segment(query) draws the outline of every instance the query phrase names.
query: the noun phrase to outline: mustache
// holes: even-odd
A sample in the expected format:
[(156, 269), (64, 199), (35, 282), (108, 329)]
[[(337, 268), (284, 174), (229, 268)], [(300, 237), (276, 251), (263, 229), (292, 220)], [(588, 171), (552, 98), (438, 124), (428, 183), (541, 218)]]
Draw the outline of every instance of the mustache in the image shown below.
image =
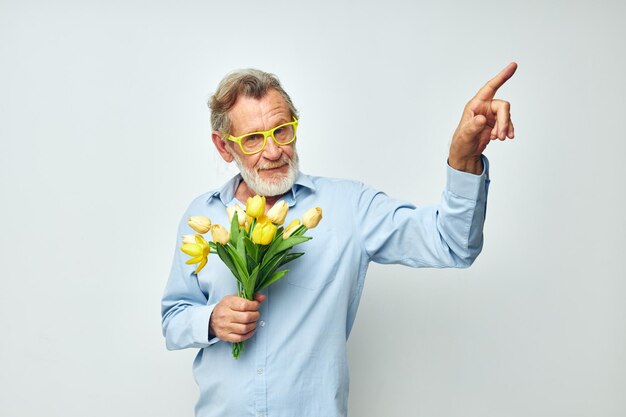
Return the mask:
[(257, 170), (278, 168), (289, 164), (290, 160), (287, 156), (283, 154), (279, 160), (275, 161), (270, 161), (262, 163), (261, 163), (257, 166)]

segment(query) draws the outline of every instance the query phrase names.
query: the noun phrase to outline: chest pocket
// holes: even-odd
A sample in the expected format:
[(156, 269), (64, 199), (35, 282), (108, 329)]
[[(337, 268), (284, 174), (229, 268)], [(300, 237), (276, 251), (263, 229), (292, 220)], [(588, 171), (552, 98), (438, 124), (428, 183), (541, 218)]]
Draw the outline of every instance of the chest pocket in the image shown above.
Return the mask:
[(293, 252), (305, 252), (303, 256), (290, 263), (285, 266), (289, 271), (284, 279), (291, 285), (298, 287), (314, 290), (319, 289), (325, 286), (335, 279), (341, 255), (338, 251), (338, 246), (337, 237), (335, 231), (327, 228), (325, 230), (322, 225), (310, 230), (305, 234), (313, 239), (294, 247)]

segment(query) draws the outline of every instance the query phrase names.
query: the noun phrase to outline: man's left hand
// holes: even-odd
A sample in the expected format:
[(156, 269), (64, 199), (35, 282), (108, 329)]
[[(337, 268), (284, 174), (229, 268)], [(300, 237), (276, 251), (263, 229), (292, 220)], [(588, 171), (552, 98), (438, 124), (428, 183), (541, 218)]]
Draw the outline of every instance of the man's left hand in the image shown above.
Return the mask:
[(491, 140), (499, 139), (503, 141), (507, 138), (514, 139), (514, 129), (510, 115), (510, 103), (505, 101), (494, 98), (496, 91), (516, 72), (517, 65), (514, 61), (492, 79), (486, 83), (466, 105), (460, 122), (455, 132), (451, 143), (448, 163), (452, 168), (478, 175), (482, 173), (483, 169), (481, 155)]

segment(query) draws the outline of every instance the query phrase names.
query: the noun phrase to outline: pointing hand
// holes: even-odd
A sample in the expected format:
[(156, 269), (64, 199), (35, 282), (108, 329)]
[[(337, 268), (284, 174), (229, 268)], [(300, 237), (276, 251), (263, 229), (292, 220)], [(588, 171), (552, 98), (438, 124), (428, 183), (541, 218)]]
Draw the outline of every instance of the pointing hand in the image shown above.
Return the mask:
[(507, 138), (514, 139), (514, 129), (510, 114), (510, 103), (505, 101), (494, 98), (497, 91), (515, 72), (518, 65), (513, 61), (497, 75), (486, 83), (465, 106), (460, 122), (453, 136), (450, 148), (449, 161), (450, 166), (458, 170), (479, 174), (483, 171), (482, 162), (480, 157), (490, 141), (496, 139), (503, 140)]

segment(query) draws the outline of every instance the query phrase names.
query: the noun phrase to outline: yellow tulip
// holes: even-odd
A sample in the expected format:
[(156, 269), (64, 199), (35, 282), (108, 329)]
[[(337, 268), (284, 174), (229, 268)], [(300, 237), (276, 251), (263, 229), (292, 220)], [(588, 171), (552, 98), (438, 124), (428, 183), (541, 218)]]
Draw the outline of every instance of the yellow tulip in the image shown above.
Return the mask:
[(283, 233), (283, 239), (286, 239), (291, 236), (291, 235), (300, 225), (300, 219), (296, 219), (290, 223), (285, 229)]
[(183, 244), (192, 244), (196, 243), (195, 236), (194, 234), (187, 234), (189, 235), (184, 235), (182, 239)]
[(211, 230), (212, 240), (216, 243), (218, 243), (222, 245), (226, 245), (228, 243), (229, 239), (229, 234), (227, 230), (222, 226), (218, 224), (215, 224), (211, 226)]
[(246, 219), (246, 215), (242, 207), (237, 204), (234, 204), (236, 205), (231, 206), (226, 209), (228, 214), (229, 224), (231, 224), (235, 212), (237, 212), (238, 219), (238, 223), (240, 227), (244, 227)]
[(245, 219), (245, 223), (244, 227), (247, 233), (248, 232), (249, 232), (251, 226), (254, 219), (246, 214)]
[(186, 260), (186, 264), (199, 264), (195, 270), (195, 274), (198, 274), (203, 268), (206, 264), (208, 259), (208, 255), (210, 251), (210, 247), (206, 241), (203, 237), (199, 235), (194, 236), (195, 243), (185, 243), (181, 246), (181, 250), (186, 254), (193, 257), (187, 261)]
[(255, 197), (250, 197), (247, 199), (246, 210), (246, 214), (257, 219), (265, 213), (265, 198), (258, 195), (253, 196)]
[(276, 225), (282, 225), (284, 222), (289, 208), (288, 204), (284, 201), (280, 200), (273, 205), (268, 212), (267, 216), (270, 221)]
[(308, 210), (304, 214), (302, 220), (302, 224), (309, 229), (311, 229), (317, 226), (322, 217), (322, 210), (319, 206)]
[(195, 231), (200, 234), (204, 234), (208, 232), (211, 226), (211, 221), (208, 217), (204, 216), (191, 216), (188, 220), (188, 225)]
[(267, 245), (271, 243), (274, 237), (278, 227), (269, 221), (264, 221), (255, 225), (251, 238), (253, 242), (259, 244), (263, 245)]

